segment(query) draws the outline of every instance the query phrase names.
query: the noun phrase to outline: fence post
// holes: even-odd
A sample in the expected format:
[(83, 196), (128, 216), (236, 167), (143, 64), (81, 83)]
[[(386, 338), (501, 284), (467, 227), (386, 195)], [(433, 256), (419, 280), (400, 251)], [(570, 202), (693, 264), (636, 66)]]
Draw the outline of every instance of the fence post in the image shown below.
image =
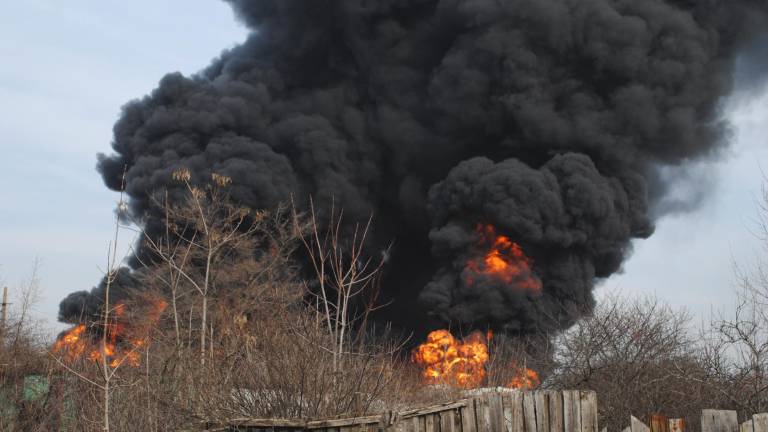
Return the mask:
[(632, 415), (630, 421), (631, 419), (630, 426), (631, 432), (650, 432), (650, 428), (647, 426), (641, 421)]
[(730, 410), (715, 410), (710, 409), (702, 411), (701, 422), (701, 432), (739, 432), (739, 427), (736, 411)]
[(6, 322), (7, 322), (7, 307), (9, 304), (7, 301), (8, 287), (3, 287), (2, 303), (0, 303), (0, 344), (4, 341)]
[(678, 418), (676, 419), (669, 419), (669, 432), (685, 432), (685, 424), (684, 419)]
[(752, 432), (754, 431), (753, 424), (753, 420), (749, 420), (740, 424), (739, 429), (740, 432)]
[(581, 425), (583, 432), (598, 432), (598, 418), (597, 395), (594, 391), (580, 391), (580, 405), (582, 418)]
[(753, 423), (753, 428), (754, 432), (768, 432), (768, 413), (763, 413), (759, 414), (754, 414), (752, 419)]
[(659, 414), (655, 414), (651, 416), (650, 422), (650, 426), (651, 432), (668, 432), (669, 422), (667, 417), (663, 415)]

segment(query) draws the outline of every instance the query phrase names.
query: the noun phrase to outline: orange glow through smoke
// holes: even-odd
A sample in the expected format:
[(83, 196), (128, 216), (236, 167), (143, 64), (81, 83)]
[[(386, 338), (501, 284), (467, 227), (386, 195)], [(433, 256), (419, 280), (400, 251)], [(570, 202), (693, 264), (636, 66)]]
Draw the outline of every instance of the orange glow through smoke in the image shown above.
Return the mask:
[[(447, 330), (443, 329), (430, 332), (425, 342), (417, 347), (413, 354), (413, 361), (422, 367), (422, 375), (427, 382), (433, 384), (445, 384), (466, 389), (477, 388), (484, 384), (486, 373), (485, 367), (489, 357), (488, 343), (494, 335), (490, 330), (484, 335), (477, 331), (462, 340), (456, 338)], [(506, 387), (514, 389), (529, 390), (537, 387), (540, 383), (538, 373), (533, 370), (523, 367), (519, 367), (513, 364), (511, 368), (514, 373), (513, 378), (507, 383)]]
[(513, 242), (506, 236), (497, 234), (493, 226), (478, 224), (476, 230), (481, 236), (481, 246), (490, 247), (485, 256), (469, 260), (466, 264), (466, 281), (469, 286), (475, 284), (478, 276), (493, 279), (526, 290), (536, 293), (542, 292), (542, 283), (532, 272), (532, 260), (525, 255), (519, 245)]
[[(120, 303), (115, 306), (114, 311), (115, 320), (107, 325), (105, 343), (102, 350), (101, 341), (94, 342), (86, 331), (86, 324), (77, 325), (64, 333), (53, 345), (51, 351), (61, 356), (62, 360), (70, 363), (83, 358), (93, 362), (101, 362), (105, 357), (110, 367), (115, 368), (124, 364), (136, 367), (141, 365), (139, 349), (146, 345), (148, 337), (149, 327), (140, 331), (136, 328), (129, 328), (121, 320), (125, 313), (125, 304)], [(151, 308), (144, 319), (152, 326), (156, 324), (167, 305), (165, 301), (157, 299), (152, 301)], [(136, 336), (137, 333), (143, 333), (143, 336)], [(131, 333), (130, 338), (127, 333)]]

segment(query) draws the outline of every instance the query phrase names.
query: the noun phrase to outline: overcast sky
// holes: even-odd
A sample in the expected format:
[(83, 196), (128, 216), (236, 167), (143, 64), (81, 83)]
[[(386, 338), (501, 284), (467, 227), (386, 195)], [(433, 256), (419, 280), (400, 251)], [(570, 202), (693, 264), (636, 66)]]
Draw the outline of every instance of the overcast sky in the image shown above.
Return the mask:
[[(27, 0), (0, 4), (0, 147), (0, 279), (13, 290), (25, 279), (36, 256), (41, 260), (40, 274), (43, 297), (36, 314), (54, 325), (59, 300), (71, 291), (89, 289), (100, 279), (111, 234), (116, 194), (107, 190), (95, 170), (96, 152), (110, 152), (111, 129), (123, 104), (152, 90), (163, 75), (174, 70), (190, 75), (207, 65), (220, 51), (243, 40), (246, 33), (225, 3), (214, 0), (94, 1)], [(750, 232), (761, 183), (761, 165), (768, 168), (768, 150), (764, 144), (768, 133), (768, 92), (760, 91), (730, 104), (725, 116), (732, 122), (734, 131), (730, 150), (722, 160), (702, 165), (712, 180), (707, 200), (694, 212), (664, 217), (658, 223), (656, 233), (649, 239), (636, 242), (634, 254), (625, 265), (625, 272), (602, 283), (597, 296), (616, 291), (654, 294), (676, 306), (684, 306), (703, 317), (714, 307), (733, 302), (733, 260), (752, 263), (763, 250)], [(130, 234), (121, 239), (123, 251), (131, 240)]]

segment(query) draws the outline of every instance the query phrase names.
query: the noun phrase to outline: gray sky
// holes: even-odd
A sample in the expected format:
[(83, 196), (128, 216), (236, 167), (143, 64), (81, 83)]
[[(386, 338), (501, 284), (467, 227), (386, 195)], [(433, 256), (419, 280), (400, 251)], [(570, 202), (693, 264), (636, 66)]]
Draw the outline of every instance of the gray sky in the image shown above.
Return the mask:
[[(100, 279), (114, 222), (112, 212), (118, 196), (106, 189), (95, 170), (96, 152), (110, 152), (111, 129), (123, 104), (152, 90), (163, 75), (174, 70), (190, 75), (207, 65), (220, 51), (244, 39), (246, 30), (235, 21), (228, 5), (216, 0), (94, 1), (27, 0), (0, 4), (0, 147), (0, 279), (14, 290), (27, 275), (36, 256), (41, 259), (42, 298), (36, 314), (54, 324), (59, 300), (69, 292), (92, 287)], [(628, 293), (652, 293), (676, 306), (685, 306), (702, 317), (719, 304), (732, 302), (733, 277), (732, 260), (751, 263), (763, 250), (750, 231), (762, 177), (760, 166), (768, 164), (768, 148), (764, 145), (768, 132), (768, 91), (756, 92), (751, 99), (731, 103), (726, 114), (734, 126), (732, 146), (726, 157), (715, 163), (702, 164), (713, 180), (707, 200), (695, 212), (668, 216), (658, 222), (656, 233), (649, 239), (635, 243), (635, 252), (626, 264), (624, 273), (603, 282), (598, 290), (598, 296), (620, 289)], [(123, 249), (132, 241), (128, 233), (121, 238)]]

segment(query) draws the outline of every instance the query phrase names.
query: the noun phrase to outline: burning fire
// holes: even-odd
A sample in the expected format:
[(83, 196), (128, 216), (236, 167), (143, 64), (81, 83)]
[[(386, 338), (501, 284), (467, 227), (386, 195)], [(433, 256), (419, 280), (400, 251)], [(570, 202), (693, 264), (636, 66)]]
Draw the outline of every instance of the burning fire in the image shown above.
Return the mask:
[[(463, 340), (458, 340), (447, 329), (432, 331), (427, 337), (427, 341), (417, 347), (413, 354), (413, 361), (423, 368), (422, 375), (428, 382), (434, 384), (443, 383), (467, 389), (479, 387), (483, 382), (486, 376), (485, 366), (489, 358), (488, 343), (494, 335), (490, 330), (486, 335), (476, 331)], [(532, 389), (540, 384), (538, 373), (530, 369), (512, 365), (515, 375), (506, 387), (525, 390)]]
[(538, 373), (531, 369), (524, 367), (520, 367), (513, 365), (515, 371), (515, 375), (505, 387), (516, 389), (525, 390), (530, 390), (536, 388), (541, 382)]
[(541, 282), (532, 271), (532, 260), (525, 255), (519, 245), (513, 242), (506, 236), (496, 234), (495, 228), (491, 225), (478, 224), (476, 230), (481, 236), (481, 245), (485, 246), (490, 244), (490, 250), (482, 257), (473, 259), (467, 262), (466, 281), (468, 285), (474, 285), (477, 276), (482, 276), (494, 279), (536, 293), (541, 292), (542, 286)]
[[(136, 367), (141, 366), (139, 349), (146, 345), (149, 336), (129, 337), (128, 333), (136, 334), (135, 328), (128, 328), (121, 320), (125, 313), (125, 304), (120, 303), (115, 306), (114, 311), (115, 319), (106, 326), (106, 342), (102, 350), (101, 342), (94, 342), (86, 331), (86, 324), (77, 325), (64, 333), (54, 344), (51, 351), (61, 356), (63, 360), (71, 363), (83, 357), (92, 362), (101, 362), (104, 357), (112, 368), (125, 364)], [(159, 320), (160, 316), (167, 306), (165, 301), (156, 298), (153, 302), (145, 320), (153, 325)], [(137, 333), (148, 333), (148, 328), (146, 331)]]
[(413, 356), (415, 362), (424, 368), (422, 375), (431, 383), (446, 383), (464, 388), (471, 388), (478, 387), (485, 377), (485, 371), (484, 366), (489, 357), (487, 346), (482, 333), (478, 332), (473, 333), (464, 340), (459, 341), (447, 330), (436, 330), (429, 334), (426, 341), (417, 348)]

